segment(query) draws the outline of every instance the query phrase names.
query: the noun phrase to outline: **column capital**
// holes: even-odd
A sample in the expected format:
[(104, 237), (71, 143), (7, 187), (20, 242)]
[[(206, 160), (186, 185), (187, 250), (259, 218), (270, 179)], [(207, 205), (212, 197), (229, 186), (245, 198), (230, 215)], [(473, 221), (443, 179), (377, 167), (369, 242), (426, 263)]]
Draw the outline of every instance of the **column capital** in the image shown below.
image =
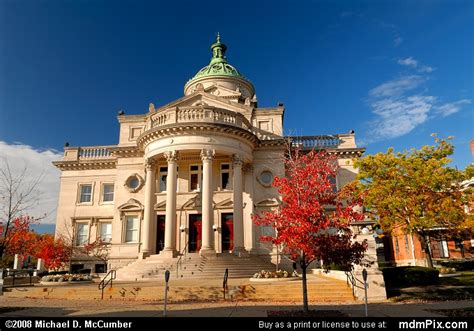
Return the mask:
[(244, 164), (243, 167), (243, 172), (248, 173), (252, 173), (254, 169), (252, 164), (250, 163), (246, 163), (248, 164)]
[(145, 165), (146, 171), (152, 171), (155, 167), (156, 163), (154, 159), (152, 158), (148, 158), (147, 160), (146, 158)]
[(215, 152), (214, 150), (204, 149), (202, 149), (200, 155), (202, 160), (213, 160), (214, 158)]
[(165, 152), (164, 155), (168, 163), (175, 162), (178, 160), (179, 156), (179, 155), (178, 151), (167, 151), (169, 152)]
[(242, 167), (244, 161), (243, 157), (239, 154), (233, 154), (232, 158), (233, 166), (236, 167)]

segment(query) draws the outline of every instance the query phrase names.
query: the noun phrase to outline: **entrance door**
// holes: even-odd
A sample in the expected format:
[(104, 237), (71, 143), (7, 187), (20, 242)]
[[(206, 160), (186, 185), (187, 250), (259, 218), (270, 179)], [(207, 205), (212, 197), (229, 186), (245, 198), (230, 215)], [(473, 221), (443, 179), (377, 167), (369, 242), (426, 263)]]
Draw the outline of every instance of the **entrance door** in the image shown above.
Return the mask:
[(157, 253), (163, 250), (164, 246), (165, 230), (165, 215), (157, 215), (157, 225), (156, 230), (157, 228), (156, 245), (156, 253)]
[(222, 251), (231, 251), (233, 248), (233, 238), (234, 240), (233, 232), (234, 228), (233, 227), (233, 213), (224, 213), (221, 215), (222, 233)]
[(192, 214), (190, 215), (189, 216), (189, 224), (188, 251), (191, 252), (197, 252), (199, 251), (201, 247), (202, 237), (202, 215), (200, 214)]

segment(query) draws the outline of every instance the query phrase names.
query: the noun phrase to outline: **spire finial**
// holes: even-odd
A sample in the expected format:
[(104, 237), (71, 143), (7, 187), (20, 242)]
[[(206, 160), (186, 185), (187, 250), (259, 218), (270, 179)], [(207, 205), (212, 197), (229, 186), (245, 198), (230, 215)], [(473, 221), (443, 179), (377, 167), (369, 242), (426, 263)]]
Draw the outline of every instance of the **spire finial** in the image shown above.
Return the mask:
[(221, 33), (217, 32), (216, 39), (216, 41), (211, 47), (213, 54), (211, 61), (221, 61), (219, 62), (225, 61), (225, 52), (227, 48), (225, 44), (221, 43), (220, 38), (220, 34)]

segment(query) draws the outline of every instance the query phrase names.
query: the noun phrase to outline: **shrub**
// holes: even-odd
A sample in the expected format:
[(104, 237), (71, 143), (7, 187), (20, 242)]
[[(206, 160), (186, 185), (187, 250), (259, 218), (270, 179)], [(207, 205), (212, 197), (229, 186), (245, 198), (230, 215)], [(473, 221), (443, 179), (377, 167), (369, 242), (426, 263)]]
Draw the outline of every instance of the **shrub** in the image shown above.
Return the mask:
[(47, 282), (65, 282), (84, 281), (88, 281), (93, 280), (91, 276), (87, 274), (58, 274), (54, 275), (51, 275), (43, 276), (40, 281)]
[(435, 269), (428, 268), (422, 267), (417, 267), (405, 266), (403, 267), (396, 267), (384, 268), (382, 271), (384, 276), (384, 280), (387, 287), (426, 285), (436, 284), (439, 278), (439, 271)]
[(254, 278), (287, 278), (292, 276), (286, 271), (279, 270), (277, 271), (278, 272), (261, 270), (260, 272), (254, 274), (253, 277)]
[(451, 260), (449, 261), (444, 261), (440, 263), (443, 267), (452, 268), (456, 269), (458, 271), (474, 271), (474, 260)]

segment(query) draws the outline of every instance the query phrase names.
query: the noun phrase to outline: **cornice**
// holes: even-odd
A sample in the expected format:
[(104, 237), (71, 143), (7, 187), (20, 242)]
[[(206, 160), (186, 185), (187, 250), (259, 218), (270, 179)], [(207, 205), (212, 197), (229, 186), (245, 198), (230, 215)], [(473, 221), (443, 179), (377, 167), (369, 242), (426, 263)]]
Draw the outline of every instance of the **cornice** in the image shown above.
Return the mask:
[(207, 132), (211, 132), (214, 134), (229, 134), (235, 137), (236, 136), (252, 143), (255, 147), (259, 144), (259, 139), (252, 132), (238, 127), (218, 123), (189, 122), (185, 123), (179, 123), (161, 126), (148, 130), (143, 133), (138, 137), (137, 142), (140, 149), (143, 150), (145, 146), (154, 141), (162, 138), (175, 136), (179, 136), (191, 133), (195, 134), (196, 131)]
[(112, 155), (118, 157), (122, 158), (141, 157), (145, 154), (136, 146), (116, 146), (118, 147), (109, 148), (110, 151)]
[(82, 170), (105, 169), (115, 169), (117, 163), (116, 159), (104, 159), (100, 160), (83, 160), (75, 161), (77, 160), (71, 161), (58, 161), (52, 162), (56, 167), (63, 171)]

